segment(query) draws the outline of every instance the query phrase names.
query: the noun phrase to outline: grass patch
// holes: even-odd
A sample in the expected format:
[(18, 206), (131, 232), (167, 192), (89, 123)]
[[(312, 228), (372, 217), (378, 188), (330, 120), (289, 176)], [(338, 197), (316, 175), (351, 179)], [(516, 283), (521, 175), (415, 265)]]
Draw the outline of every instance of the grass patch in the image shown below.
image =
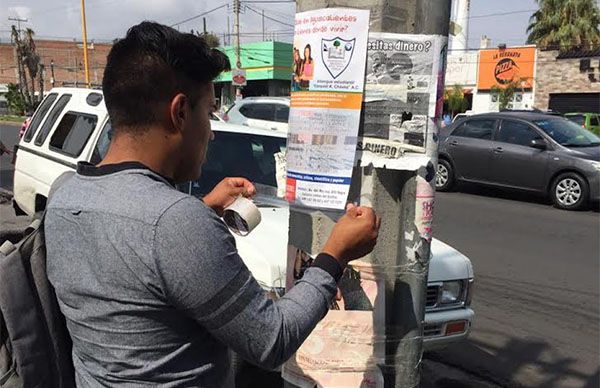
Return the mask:
[(7, 115), (0, 115), (0, 122), (17, 123), (23, 123), (23, 121), (27, 118), (23, 116)]

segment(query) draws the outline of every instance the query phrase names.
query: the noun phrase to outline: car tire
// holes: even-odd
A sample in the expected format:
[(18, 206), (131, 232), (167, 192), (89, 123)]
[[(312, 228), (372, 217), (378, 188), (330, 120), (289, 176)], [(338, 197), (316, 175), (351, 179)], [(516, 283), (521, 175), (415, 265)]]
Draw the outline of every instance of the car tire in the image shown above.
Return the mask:
[(447, 160), (443, 159), (439, 159), (436, 173), (435, 182), (435, 186), (437, 191), (450, 191), (453, 187), (455, 183), (454, 172), (451, 164)]
[(588, 203), (589, 193), (589, 187), (587, 181), (577, 173), (569, 172), (560, 175), (554, 180), (549, 193), (556, 208), (568, 210), (580, 210), (586, 207)]

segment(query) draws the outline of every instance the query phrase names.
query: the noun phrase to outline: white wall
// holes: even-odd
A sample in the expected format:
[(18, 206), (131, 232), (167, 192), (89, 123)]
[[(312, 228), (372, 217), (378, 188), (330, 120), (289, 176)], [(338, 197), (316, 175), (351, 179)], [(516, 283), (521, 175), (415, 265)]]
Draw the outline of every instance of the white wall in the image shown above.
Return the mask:
[(469, 52), (450, 52), (447, 58), (447, 65), (445, 79), (446, 88), (450, 88), (454, 85), (462, 85), (463, 87), (474, 88), (477, 82), (478, 56), (478, 51), (473, 51)]
[[(473, 98), (472, 111), (475, 113), (482, 113), (498, 111), (499, 106), (497, 101), (492, 101), (492, 94), (488, 91), (478, 92), (480, 91), (475, 91)], [(516, 92), (513, 104), (513, 109), (526, 110), (533, 109), (534, 94), (530, 91), (524, 93), (520, 92)], [(521, 95), (522, 97), (521, 101), (518, 101), (517, 95)]]

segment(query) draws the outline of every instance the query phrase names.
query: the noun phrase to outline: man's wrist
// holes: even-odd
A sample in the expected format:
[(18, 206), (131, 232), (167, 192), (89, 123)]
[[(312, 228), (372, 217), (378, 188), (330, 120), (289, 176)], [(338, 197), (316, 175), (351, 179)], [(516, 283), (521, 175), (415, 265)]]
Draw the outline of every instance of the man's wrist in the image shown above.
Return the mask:
[(332, 276), (336, 283), (338, 282), (342, 275), (344, 270), (344, 266), (333, 256), (327, 253), (323, 252), (316, 257), (311, 267), (316, 267), (321, 269), (328, 273)]

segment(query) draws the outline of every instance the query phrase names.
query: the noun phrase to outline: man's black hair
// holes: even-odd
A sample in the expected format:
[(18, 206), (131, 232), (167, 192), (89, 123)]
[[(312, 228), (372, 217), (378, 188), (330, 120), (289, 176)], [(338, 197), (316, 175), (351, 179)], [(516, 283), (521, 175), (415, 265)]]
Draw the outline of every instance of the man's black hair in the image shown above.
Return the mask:
[(127, 35), (113, 46), (108, 56), (102, 84), (106, 106), (113, 126), (118, 129), (122, 127), (136, 128), (156, 123), (160, 120), (162, 108), (178, 93), (184, 93), (189, 97), (192, 105), (196, 103), (200, 96), (200, 88), (213, 80), (223, 71), (231, 70), (229, 60), (224, 53), (216, 49), (211, 49), (201, 37), (188, 33), (181, 33), (174, 29), (154, 22), (145, 21), (128, 29)]

